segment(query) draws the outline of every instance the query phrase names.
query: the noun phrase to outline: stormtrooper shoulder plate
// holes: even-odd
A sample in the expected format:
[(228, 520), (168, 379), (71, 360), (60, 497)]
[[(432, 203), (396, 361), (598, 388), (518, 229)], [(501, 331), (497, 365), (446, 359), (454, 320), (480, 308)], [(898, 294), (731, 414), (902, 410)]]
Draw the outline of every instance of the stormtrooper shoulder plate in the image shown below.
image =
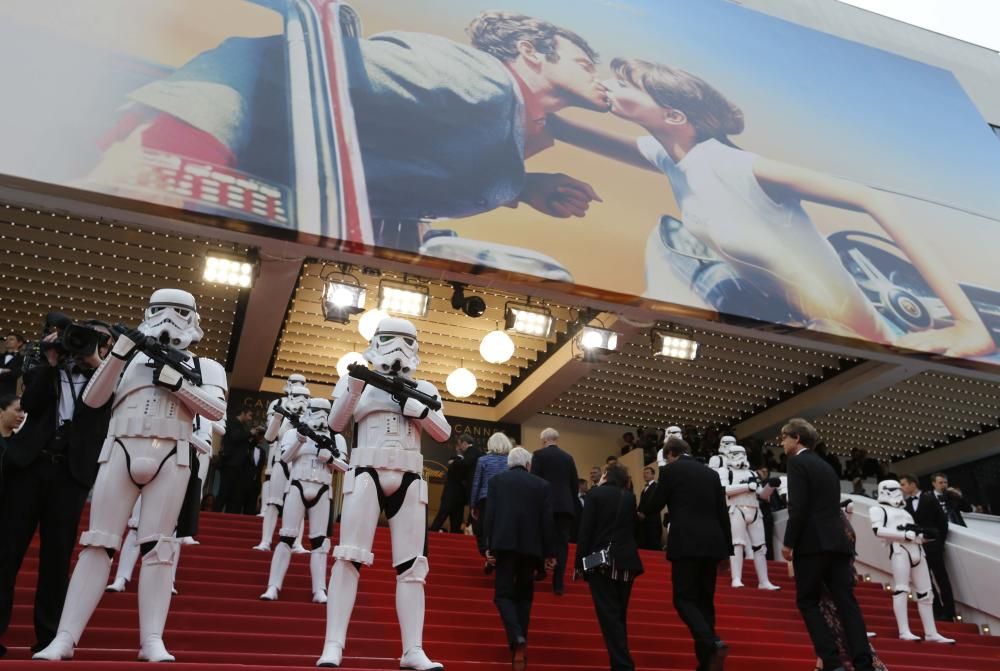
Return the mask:
[(220, 388), (226, 394), (228, 394), (228, 384), (227, 375), (224, 367), (219, 363), (211, 359), (198, 357), (198, 362), (201, 370), (202, 382), (202, 387), (213, 386)]

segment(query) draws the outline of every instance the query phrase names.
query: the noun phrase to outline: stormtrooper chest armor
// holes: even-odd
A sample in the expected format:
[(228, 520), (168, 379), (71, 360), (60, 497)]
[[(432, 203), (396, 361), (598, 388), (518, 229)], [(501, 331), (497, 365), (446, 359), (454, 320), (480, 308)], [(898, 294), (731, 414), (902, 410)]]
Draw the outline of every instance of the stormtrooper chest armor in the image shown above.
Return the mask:
[(126, 367), (116, 388), (109, 434), (118, 437), (152, 437), (172, 439), (187, 439), (191, 436), (194, 414), (168, 390), (155, 385), (153, 379), (154, 369), (146, 365), (150, 360), (144, 353), (137, 353)]
[(332, 481), (332, 475), (327, 460), (329, 453), (325, 452), (318, 456), (316, 444), (310, 439), (306, 439), (291, 465), (290, 474), (291, 480), (296, 481), (311, 482), (329, 485)]
[[(746, 483), (754, 478), (754, 473), (748, 469), (723, 469), (721, 472), (724, 486)], [(751, 491), (732, 495), (727, 495), (727, 500), (730, 505), (758, 508), (759, 504), (756, 493)]]
[(369, 386), (364, 390), (354, 411), (354, 417), (357, 424), (358, 445), (362, 447), (382, 449), (393, 449), (415, 451), (420, 451), (420, 429), (416, 423), (403, 415), (399, 404), (385, 391)]
[[(884, 527), (896, 531), (899, 526), (915, 523), (910, 513), (903, 509), (892, 506), (884, 505), (879, 505), (884, 513)], [(888, 545), (916, 545), (916, 543), (911, 541), (891, 541), (887, 539), (882, 540)]]

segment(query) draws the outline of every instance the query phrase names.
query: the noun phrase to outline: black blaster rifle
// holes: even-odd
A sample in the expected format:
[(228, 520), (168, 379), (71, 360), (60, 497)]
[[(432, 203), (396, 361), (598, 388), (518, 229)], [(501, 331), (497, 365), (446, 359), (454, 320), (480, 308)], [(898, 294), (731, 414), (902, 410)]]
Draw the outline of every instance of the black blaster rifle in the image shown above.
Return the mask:
[[(164, 366), (173, 369), (191, 384), (200, 386), (202, 382), (202, 375), (188, 364), (188, 355), (181, 351), (150, 336), (144, 336), (142, 340), (136, 343), (136, 350), (145, 354), (153, 363), (155, 367)], [(117, 336), (125, 335), (131, 339), (138, 332), (120, 323), (112, 326), (112, 332)]]
[(906, 532), (907, 531), (911, 531), (917, 534), (923, 535), (926, 540), (936, 540), (939, 532), (936, 528), (920, 526), (915, 524), (905, 524), (897, 526), (897, 530)]
[(297, 432), (313, 441), (320, 448), (325, 448), (329, 450), (335, 458), (339, 458), (341, 455), (332, 436), (318, 433), (301, 420), (298, 415), (287, 411), (279, 405), (275, 405), (275, 411), (287, 419), (291, 425)]
[(390, 394), (392, 398), (402, 405), (408, 397), (416, 399), (432, 410), (437, 411), (441, 409), (441, 403), (438, 397), (429, 395), (417, 389), (417, 382), (398, 376), (385, 375), (372, 370), (361, 364), (352, 364), (348, 366), (349, 376), (365, 381), (369, 384)]

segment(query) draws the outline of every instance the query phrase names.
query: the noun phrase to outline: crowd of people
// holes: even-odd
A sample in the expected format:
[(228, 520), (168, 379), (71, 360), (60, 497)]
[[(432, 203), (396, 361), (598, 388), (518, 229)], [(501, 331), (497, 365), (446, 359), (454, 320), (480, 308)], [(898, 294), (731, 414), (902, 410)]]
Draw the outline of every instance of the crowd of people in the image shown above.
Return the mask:
[[(422, 650), (426, 490), (417, 442), (407, 458), (380, 456), (399, 439), (366, 446), (363, 431), (350, 457), (340, 429), (389, 412), (445, 441), (451, 430), (439, 409), (393, 399), (394, 411), (365, 395), (367, 386), (346, 375), (330, 400), (310, 397), (304, 378), (290, 379), (285, 395), (269, 408), (267, 427), (254, 427), (252, 413), (243, 407), (224, 419), (225, 382), (204, 359), (197, 385), (164, 372), (165, 364), (150, 359), (150, 381), (131, 382), (142, 332), (117, 333), (94, 319), (84, 325), (95, 333), (92, 350), (71, 353), (56, 345), (62, 334), (52, 329), (34, 352), (22, 353), (26, 341), (18, 334), (7, 335), (0, 411), (0, 636), (9, 624), (14, 586), (27, 547), (37, 529), (41, 536), (34, 651), (40, 659), (68, 658), (101, 594), (116, 550), (122, 549), (118, 575), (107, 589), (121, 591), (140, 558), (140, 658), (169, 661), (161, 633), (181, 544), (198, 532), (189, 506), (253, 515), (263, 506), (263, 551), (278, 533), (264, 599), (277, 600), (292, 552), (310, 552), (314, 600), (328, 605), (328, 629), (321, 665), (339, 665), (358, 582), (358, 566), (372, 563), (369, 507), (385, 513), (392, 528), (404, 662), (419, 670), (440, 669)], [(667, 550), (677, 614), (690, 630), (700, 669), (722, 669), (730, 648), (715, 632), (714, 600), (719, 562), (729, 561), (732, 587), (741, 588), (744, 559), (752, 559), (760, 589), (780, 589), (768, 579), (765, 557), (774, 556), (772, 512), (788, 506), (789, 520), (780, 552), (794, 567), (798, 605), (817, 652), (817, 668), (839, 669), (848, 659), (858, 671), (886, 668), (873, 652), (853, 592), (854, 539), (841, 502), (840, 477), (882, 475), (871, 518), (895, 521), (873, 527), (894, 558), (894, 605), (901, 638), (915, 640), (906, 618), (906, 597), (913, 588), (926, 640), (952, 644), (933, 624), (955, 618), (955, 605), (943, 553), (949, 524), (963, 524), (962, 513), (971, 509), (942, 472), (932, 477), (933, 491), (922, 491), (916, 476), (889, 477), (859, 449), (845, 465), (827, 452), (809, 422), (790, 420), (779, 435), (780, 458), (757, 444), (746, 450), (730, 436), (678, 427), (625, 433), (620, 454), (643, 450), (641, 483), (612, 455), (582, 478), (554, 428), (542, 430), (533, 453), (497, 431), (479, 451), (471, 434), (458, 435), (445, 474), (439, 509), (428, 531), (475, 534), (486, 574), (493, 575), (495, 604), (506, 631), (513, 669), (526, 669), (531, 607), (536, 586), (549, 579), (554, 596), (564, 595), (567, 580), (586, 580), (613, 671), (635, 670), (628, 644), (627, 613), (634, 581), (645, 570), (638, 550)], [(126, 417), (134, 406), (116, 402), (132, 394), (149, 395), (145, 407), (193, 405), (172, 430), (179, 445), (165, 460), (144, 462), (146, 440)], [(379, 361), (379, 344), (406, 350), (415, 368), (417, 335), (406, 320), (388, 320), (384, 339), (372, 345), (371, 359)], [(330, 548), (332, 473), (345, 472), (342, 542)], [(68, 571), (81, 513), (93, 486), (91, 520), (72, 582)], [(144, 324), (160, 320), (166, 307), (178, 314), (191, 296), (169, 290), (170, 296), (151, 299)], [(218, 495), (206, 495), (212, 434), (221, 434), (222, 451), (212, 460)], [(173, 489), (139, 486), (157, 481), (167, 463)], [(194, 344), (196, 329), (188, 329), (179, 346)], [(333, 549), (334, 567), (327, 586), (327, 557)], [(438, 399), (430, 386), (420, 399)], [(181, 439), (192, 450), (182, 460)]]

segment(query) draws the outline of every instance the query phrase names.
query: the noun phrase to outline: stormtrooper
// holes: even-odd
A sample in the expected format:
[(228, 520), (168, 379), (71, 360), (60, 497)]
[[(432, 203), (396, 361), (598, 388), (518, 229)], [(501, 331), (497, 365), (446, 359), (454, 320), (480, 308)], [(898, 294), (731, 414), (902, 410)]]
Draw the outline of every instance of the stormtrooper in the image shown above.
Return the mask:
[[(682, 429), (678, 426), (669, 426), (666, 430), (664, 438), (664, 445), (672, 438), (683, 439)], [(661, 447), (657, 454), (657, 462), (659, 467), (664, 467), (667, 465), (667, 461), (665, 457), (663, 447)]]
[[(339, 457), (347, 452), (346, 440), (339, 434), (330, 435), (328, 426), (330, 401), (320, 398), (312, 398), (302, 418), (303, 425), (314, 434), (331, 441), (329, 444), (316, 442), (312, 437), (303, 434), (303, 429), (287, 431), (282, 438), (280, 460), (288, 465), (290, 486), (284, 505), (280, 538), (272, 559), (267, 590), (259, 598), (272, 601), (277, 599), (290, 563), (294, 539), (307, 513), (311, 551), (310, 562), (313, 602), (327, 603), (326, 567), (330, 546), (328, 535), (331, 509), (331, 501), (328, 495), (332, 482), (332, 468), (345, 473), (349, 465)], [(335, 446), (336, 452), (330, 450), (330, 445)]]
[(99, 457), (99, 469), (92, 496), (89, 529), (81, 534), (81, 549), (70, 583), (56, 638), (34, 658), (50, 660), (69, 659), (101, 597), (109, 575), (112, 557), (122, 544), (121, 534), (140, 492), (145, 500), (138, 517), (137, 536), (141, 557), (138, 596), (140, 640), (139, 660), (158, 662), (173, 661), (161, 638), (170, 604), (173, 567), (179, 543), (173, 535), (188, 484), (191, 465), (190, 443), (196, 414), (214, 422), (224, 417), (228, 390), (225, 369), (217, 362), (191, 355), (186, 349), (202, 337), (195, 299), (188, 291), (161, 289), (153, 292), (140, 327), (120, 333), (110, 355), (98, 368), (82, 394), (82, 400), (90, 407), (100, 407), (114, 395), (109, 432)]
[[(392, 543), (392, 564), (397, 571), (396, 606), (402, 641), (401, 669), (426, 670), (445, 668), (429, 660), (422, 648), (424, 613), (424, 583), (430, 567), (425, 555), (428, 488), (422, 477), (423, 459), (420, 450), (420, 436), (424, 430), (437, 442), (447, 441), (452, 431), (441, 408), (433, 411), (426, 403), (404, 393), (390, 393), (356, 376), (369, 370), (356, 369), (341, 378), (335, 387), (329, 426), (338, 433), (354, 419), (357, 447), (353, 449), (343, 485), (344, 494), (339, 543), (333, 550), (334, 564), (330, 578), (325, 645), (317, 666), (340, 666), (348, 627), (356, 596), (360, 567), (373, 565), (372, 541), (380, 510), (384, 510), (389, 521)], [(389, 317), (381, 320), (364, 355), (377, 373), (405, 388), (424, 393), (426, 400), (440, 405), (440, 396), (432, 383), (411, 379), (419, 363), (417, 331), (408, 320)]]
[(714, 470), (718, 471), (725, 468), (725, 456), (731, 447), (738, 445), (734, 436), (726, 435), (721, 438), (717, 453), (709, 458), (707, 465)]
[[(269, 408), (265, 439), (270, 445), (268, 460), (269, 477), (266, 484), (268, 489), (262, 496), (263, 517), (261, 542), (252, 549), (262, 551), (271, 551), (271, 542), (284, 501), (288, 486), (288, 464), (280, 460), (281, 440), (292, 427), (290, 421), (276, 409), (279, 408), (285, 412), (297, 416), (306, 411), (311, 395), (309, 390), (304, 384), (304, 378), (300, 375), (291, 375), (286, 384), (286, 397), (276, 400)], [(295, 545), (301, 548), (301, 538), (297, 533)]]
[(752, 554), (757, 575), (759, 588), (765, 590), (779, 590), (780, 588), (769, 581), (766, 558), (766, 542), (763, 518), (760, 512), (757, 492), (763, 488), (755, 472), (750, 469), (745, 449), (738, 445), (730, 445), (723, 457), (726, 466), (718, 471), (727, 497), (734, 550), (734, 555), (730, 557), (732, 588), (743, 588), (742, 576), (744, 557), (748, 554)]
[(931, 580), (922, 544), (933, 540), (924, 535), (920, 528), (913, 528), (915, 522), (909, 512), (904, 509), (905, 499), (898, 482), (894, 480), (885, 480), (878, 484), (877, 505), (870, 506), (869, 513), (874, 533), (882, 540), (888, 549), (893, 577), (893, 607), (900, 639), (910, 641), (921, 640), (910, 630), (907, 613), (908, 592), (911, 585), (914, 589), (918, 611), (923, 627), (926, 641), (947, 644), (956, 643), (953, 639), (942, 636), (937, 630), (933, 614), (933, 597)]

